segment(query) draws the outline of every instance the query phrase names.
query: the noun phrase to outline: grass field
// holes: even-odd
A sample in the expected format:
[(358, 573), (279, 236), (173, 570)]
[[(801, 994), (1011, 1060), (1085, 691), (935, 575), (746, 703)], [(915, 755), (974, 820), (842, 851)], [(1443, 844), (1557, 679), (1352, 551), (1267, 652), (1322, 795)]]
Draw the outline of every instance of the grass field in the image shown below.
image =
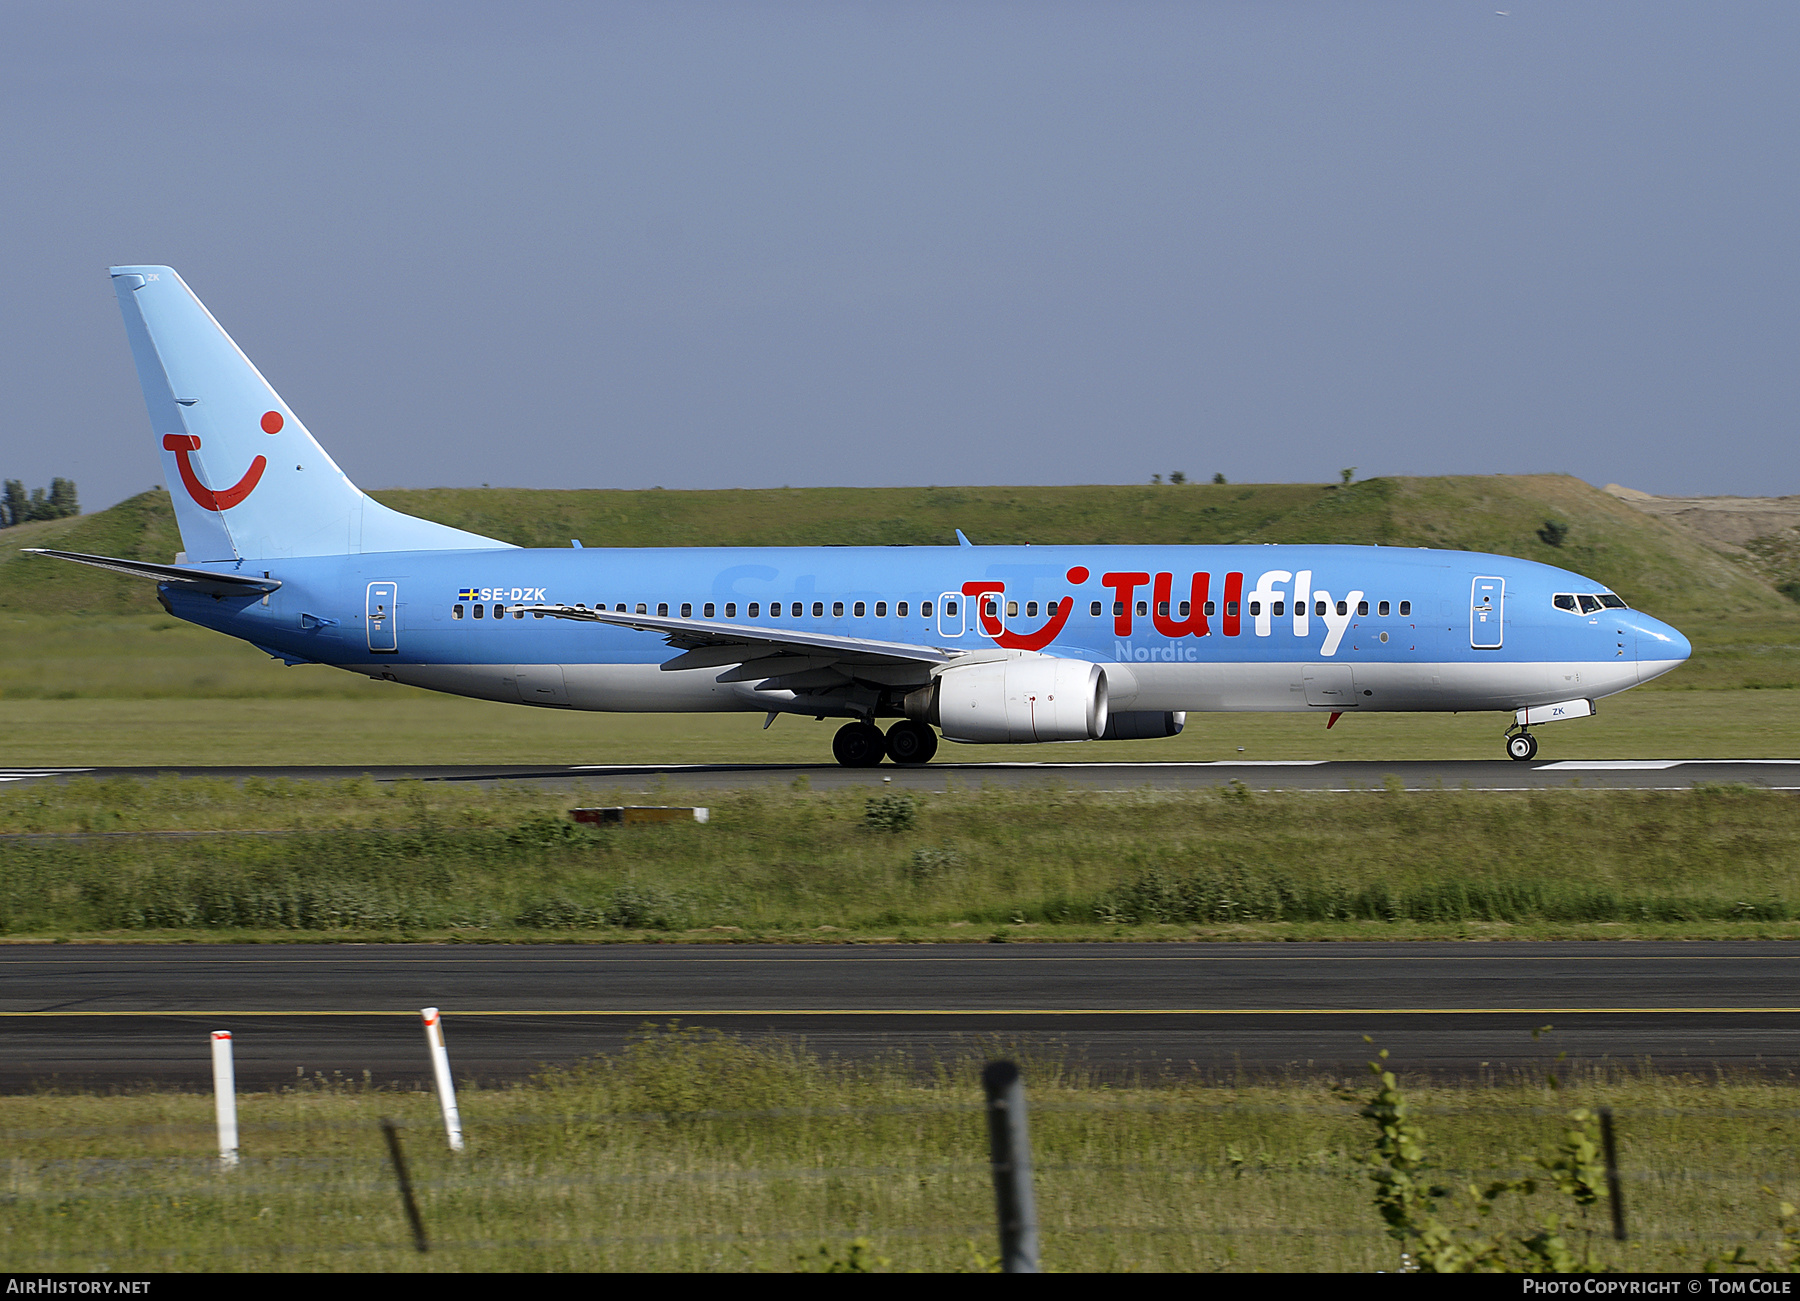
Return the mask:
[[(839, 723), (786, 716), (764, 731), (762, 715), (651, 715), (572, 713), (439, 696), (320, 669), (286, 671), (326, 675), (347, 685), (351, 695), (291, 697), (0, 699), (0, 733), (7, 737), (3, 761), (11, 766), (374, 765), (429, 763), (555, 764), (830, 763), (830, 740)], [(1064, 743), (1044, 747), (941, 745), (938, 763), (1346, 759), (1391, 762), (1412, 759), (1500, 759), (1507, 714), (1349, 714), (1328, 732), (1320, 715), (1192, 714), (1181, 736), (1152, 741)], [(1540, 728), (1541, 758), (1800, 758), (1800, 690), (1659, 692), (1639, 690), (1601, 701), (1598, 717)]]
[[(976, 789), (926, 795), (793, 789), (709, 794), (710, 822), (593, 830), (566, 819), (571, 802), (618, 802), (614, 793), (410, 783), (169, 778), (88, 780), (0, 791), (0, 933), (15, 939), (167, 941), (682, 939), (692, 941), (1015, 939), (1771, 938), (1800, 935), (1800, 800), (1743, 786), (1671, 791), (1254, 793), (1243, 787), (1196, 793)], [(657, 800), (687, 800), (675, 785)]]
[[(991, 1266), (997, 1239), (977, 1072), (982, 1055), (854, 1065), (819, 1059), (800, 1044), (750, 1046), (722, 1036), (665, 1028), (646, 1030), (626, 1052), (543, 1075), (521, 1088), (461, 1092), (468, 1153), (448, 1154), (432, 1096), (315, 1081), (241, 1099), (243, 1165), (227, 1174), (216, 1167), (210, 1096), (174, 1093), (0, 1098), (6, 1267), (14, 1271), (789, 1270), (851, 1265), (890, 1270), (981, 1270)], [(1330, 1080), (1218, 1081), (1174, 1073), (1128, 1085), (1098, 1085), (1024, 1050), (1044, 1266), (1059, 1270), (1395, 1270), (1402, 1260), (1376, 1213), (1367, 1163), (1375, 1130)], [(1696, 1271), (1741, 1245), (1752, 1260), (1783, 1260), (1775, 1232), (1780, 1199), (1796, 1195), (1796, 1094), (1790, 1082), (1669, 1077), (1557, 1065), (1560, 1089), (1536, 1075), (1460, 1087), (1408, 1087), (1436, 1178), (1451, 1186), (1544, 1173), (1534, 1160), (1563, 1140), (1570, 1108), (1612, 1105), (1617, 1115), (1629, 1242), (1611, 1242), (1605, 1198), (1583, 1212), (1550, 1190), (1504, 1196), (1480, 1231), (1517, 1242), (1556, 1217), (1579, 1263), (1638, 1271)], [(399, 1118), (431, 1252), (415, 1253), (376, 1120)], [(1470, 1199), (1457, 1191), (1441, 1207), (1452, 1226), (1474, 1218)]]

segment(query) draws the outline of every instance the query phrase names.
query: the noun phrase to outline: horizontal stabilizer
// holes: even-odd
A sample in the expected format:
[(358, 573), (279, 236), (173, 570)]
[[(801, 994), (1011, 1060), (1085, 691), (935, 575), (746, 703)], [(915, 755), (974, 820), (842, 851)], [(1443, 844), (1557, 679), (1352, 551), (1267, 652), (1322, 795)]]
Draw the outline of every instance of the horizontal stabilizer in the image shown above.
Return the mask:
[(183, 585), (191, 589), (218, 595), (246, 595), (254, 592), (269, 593), (281, 587), (281, 582), (267, 577), (215, 572), (191, 567), (159, 564), (48, 549), (24, 548), (26, 553), (67, 560), (163, 583)]

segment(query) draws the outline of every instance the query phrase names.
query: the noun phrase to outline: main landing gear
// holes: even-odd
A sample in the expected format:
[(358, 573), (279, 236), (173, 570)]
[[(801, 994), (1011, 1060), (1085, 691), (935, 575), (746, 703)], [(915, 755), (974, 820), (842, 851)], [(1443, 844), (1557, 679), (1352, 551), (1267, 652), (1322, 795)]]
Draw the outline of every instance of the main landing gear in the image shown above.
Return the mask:
[(1509, 757), (1516, 761), (1527, 761), (1533, 759), (1538, 752), (1538, 741), (1530, 732), (1521, 730), (1509, 734), (1506, 741), (1506, 748)]
[(861, 721), (846, 724), (836, 733), (832, 745), (834, 757), (841, 766), (856, 768), (877, 766), (888, 756), (898, 765), (915, 766), (928, 763), (937, 751), (938, 738), (929, 726), (905, 718), (894, 724), (885, 735), (872, 723)]

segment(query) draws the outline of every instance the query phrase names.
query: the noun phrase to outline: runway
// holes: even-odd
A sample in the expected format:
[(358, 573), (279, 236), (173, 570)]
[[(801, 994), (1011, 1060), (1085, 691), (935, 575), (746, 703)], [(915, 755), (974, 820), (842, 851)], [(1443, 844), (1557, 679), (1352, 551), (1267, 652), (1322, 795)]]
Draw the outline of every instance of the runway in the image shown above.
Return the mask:
[(1175, 763), (937, 762), (915, 769), (886, 764), (871, 769), (847, 769), (832, 765), (476, 765), (225, 767), (188, 766), (0, 768), (0, 785), (62, 780), (73, 776), (150, 778), (172, 772), (194, 777), (329, 780), (368, 775), (380, 781), (413, 780), (491, 784), (509, 781), (593, 785), (643, 794), (666, 784), (701, 791), (790, 784), (803, 777), (811, 788), (824, 790), (884, 784), (926, 792), (956, 788), (1057, 786), (1101, 790), (1192, 790), (1227, 786), (1236, 780), (1253, 789), (1344, 791), (1379, 790), (1395, 778), (1408, 790), (1458, 789), (1504, 791), (1579, 787), (1644, 790), (1687, 789), (1698, 783), (1748, 784), (1779, 790), (1800, 790), (1800, 758), (1679, 760), (1569, 760), (1521, 763), (1504, 760), (1353, 762), (1300, 760)]
[(1456, 943), (754, 946), (567, 945), (0, 946), (0, 1089), (16, 1091), (56, 1084), (204, 1086), (210, 1078), (208, 1031), (234, 1032), (239, 1080), (261, 1088), (319, 1076), (414, 1084), (429, 1078), (418, 1008), (441, 1006), (456, 1075), (485, 1082), (522, 1078), (540, 1066), (617, 1048), (645, 1022), (681, 1021), (751, 1036), (799, 1036), (820, 1053), (859, 1057), (904, 1050), (917, 1059), (1008, 1049), (1052, 1054), (1109, 1075), (1360, 1074), (1374, 1038), (1407, 1071), (1450, 1077), (1606, 1063), (1681, 1072), (1800, 1070), (1800, 944), (1626, 943)]

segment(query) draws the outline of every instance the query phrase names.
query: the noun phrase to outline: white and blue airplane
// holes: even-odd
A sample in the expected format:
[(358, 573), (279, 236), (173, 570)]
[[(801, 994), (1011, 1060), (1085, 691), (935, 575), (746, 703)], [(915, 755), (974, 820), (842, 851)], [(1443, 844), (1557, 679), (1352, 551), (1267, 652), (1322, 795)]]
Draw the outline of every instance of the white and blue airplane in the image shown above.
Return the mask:
[(169, 565), (46, 550), (45, 554), (154, 579), (169, 614), (247, 641), (290, 664), (314, 663), (457, 695), (556, 709), (665, 712), (739, 711), (846, 719), (831, 746), (840, 765), (926, 764), (943, 736), (964, 743), (1020, 743), (1162, 737), (1181, 732), (1189, 711), (1316, 712), (1437, 711), (1510, 711), (1506, 753), (1522, 761), (1537, 754), (1534, 725), (1592, 715), (1595, 701), (1665, 674), (1690, 656), (1688, 639), (1593, 580), (1536, 562), (1480, 553), (1363, 546), (971, 546), (848, 548), (528, 549), (396, 512), (360, 492), (171, 268), (127, 265), (111, 271), (185, 548)]

